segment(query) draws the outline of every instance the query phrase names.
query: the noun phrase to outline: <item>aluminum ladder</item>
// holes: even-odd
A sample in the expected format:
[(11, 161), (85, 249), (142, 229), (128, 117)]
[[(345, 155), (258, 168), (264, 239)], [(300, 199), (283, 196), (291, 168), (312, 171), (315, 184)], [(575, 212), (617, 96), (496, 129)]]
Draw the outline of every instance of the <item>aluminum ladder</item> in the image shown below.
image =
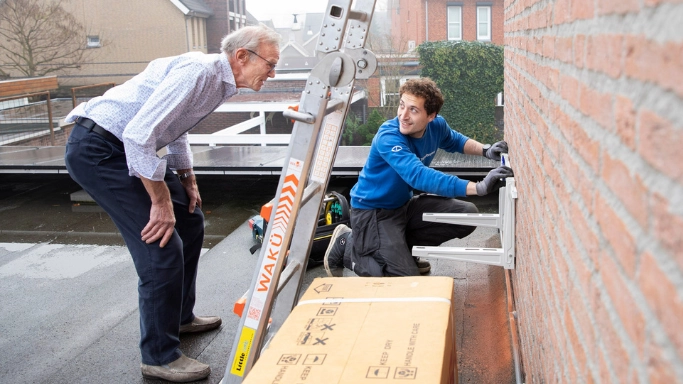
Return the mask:
[(356, 0), (352, 11), (352, 0), (329, 0), (323, 20), (316, 49), (320, 61), (311, 71), (300, 100), (298, 111), (285, 111), (284, 116), (295, 121), (287, 155), (278, 186), (271, 215), (255, 271), (247, 294), (244, 308), (222, 382), (228, 384), (242, 382), (257, 360), (262, 349), (281, 326), (297, 302), (319, 214), (329, 180), (356, 79), (368, 79), (375, 71), (378, 63), (374, 54), (365, 48), (376, 0)]

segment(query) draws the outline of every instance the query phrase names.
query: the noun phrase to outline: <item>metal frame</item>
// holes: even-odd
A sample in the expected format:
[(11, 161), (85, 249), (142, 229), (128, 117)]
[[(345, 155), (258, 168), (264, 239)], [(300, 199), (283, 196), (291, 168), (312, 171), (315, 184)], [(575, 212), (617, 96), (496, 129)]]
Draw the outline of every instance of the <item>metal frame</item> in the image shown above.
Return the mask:
[(501, 266), (507, 269), (515, 269), (515, 201), (517, 194), (514, 177), (506, 178), (506, 186), (499, 189), (499, 214), (459, 214), (437, 213), (423, 213), (423, 220), (425, 221), (464, 225), (489, 227), (498, 228), (501, 238), (502, 248), (447, 247), (436, 247), (416, 246), (412, 247), (412, 256), (440, 259), (464, 261), (488, 265)]

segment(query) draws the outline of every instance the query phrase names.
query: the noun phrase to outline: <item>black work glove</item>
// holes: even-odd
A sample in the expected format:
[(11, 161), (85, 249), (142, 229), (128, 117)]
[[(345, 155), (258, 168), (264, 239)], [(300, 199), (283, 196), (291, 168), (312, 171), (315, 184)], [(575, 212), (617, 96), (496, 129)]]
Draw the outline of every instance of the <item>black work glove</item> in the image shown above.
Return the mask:
[(485, 157), (486, 157), (492, 160), (500, 161), (502, 152), (503, 153), (508, 153), (508, 144), (504, 141), (499, 141), (492, 145), (486, 152)]
[(513, 170), (509, 167), (505, 166), (500, 166), (490, 171), (486, 177), (481, 181), (476, 184), (476, 189), (477, 195), (482, 196), (486, 195), (497, 190), (504, 185), (505, 178), (514, 176)]

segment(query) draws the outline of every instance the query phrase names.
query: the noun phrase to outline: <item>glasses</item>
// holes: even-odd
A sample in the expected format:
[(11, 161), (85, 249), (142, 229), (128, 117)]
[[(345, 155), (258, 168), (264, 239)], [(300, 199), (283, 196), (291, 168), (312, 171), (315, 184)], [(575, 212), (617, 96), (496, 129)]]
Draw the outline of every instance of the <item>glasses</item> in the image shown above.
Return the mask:
[(275, 64), (264, 58), (255, 52), (251, 50), (247, 49), (247, 51), (257, 56), (263, 60), (268, 64), (270, 68), (269, 72), (273, 71), (275, 68), (277, 64)]

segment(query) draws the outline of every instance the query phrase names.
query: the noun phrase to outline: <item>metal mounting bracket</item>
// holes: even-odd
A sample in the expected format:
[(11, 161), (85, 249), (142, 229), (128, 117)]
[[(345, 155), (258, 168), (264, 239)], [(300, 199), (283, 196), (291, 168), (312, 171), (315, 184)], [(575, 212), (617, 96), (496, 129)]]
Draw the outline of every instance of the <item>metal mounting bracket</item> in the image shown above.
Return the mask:
[(514, 177), (506, 178), (506, 186), (499, 189), (499, 214), (458, 214), (436, 213), (423, 213), (423, 220), (427, 221), (454, 224), (491, 227), (498, 228), (501, 238), (502, 248), (445, 247), (436, 247), (416, 246), (412, 247), (412, 255), (420, 257), (464, 261), (497, 266), (501, 266), (507, 269), (515, 269), (515, 201), (517, 197), (517, 191)]

